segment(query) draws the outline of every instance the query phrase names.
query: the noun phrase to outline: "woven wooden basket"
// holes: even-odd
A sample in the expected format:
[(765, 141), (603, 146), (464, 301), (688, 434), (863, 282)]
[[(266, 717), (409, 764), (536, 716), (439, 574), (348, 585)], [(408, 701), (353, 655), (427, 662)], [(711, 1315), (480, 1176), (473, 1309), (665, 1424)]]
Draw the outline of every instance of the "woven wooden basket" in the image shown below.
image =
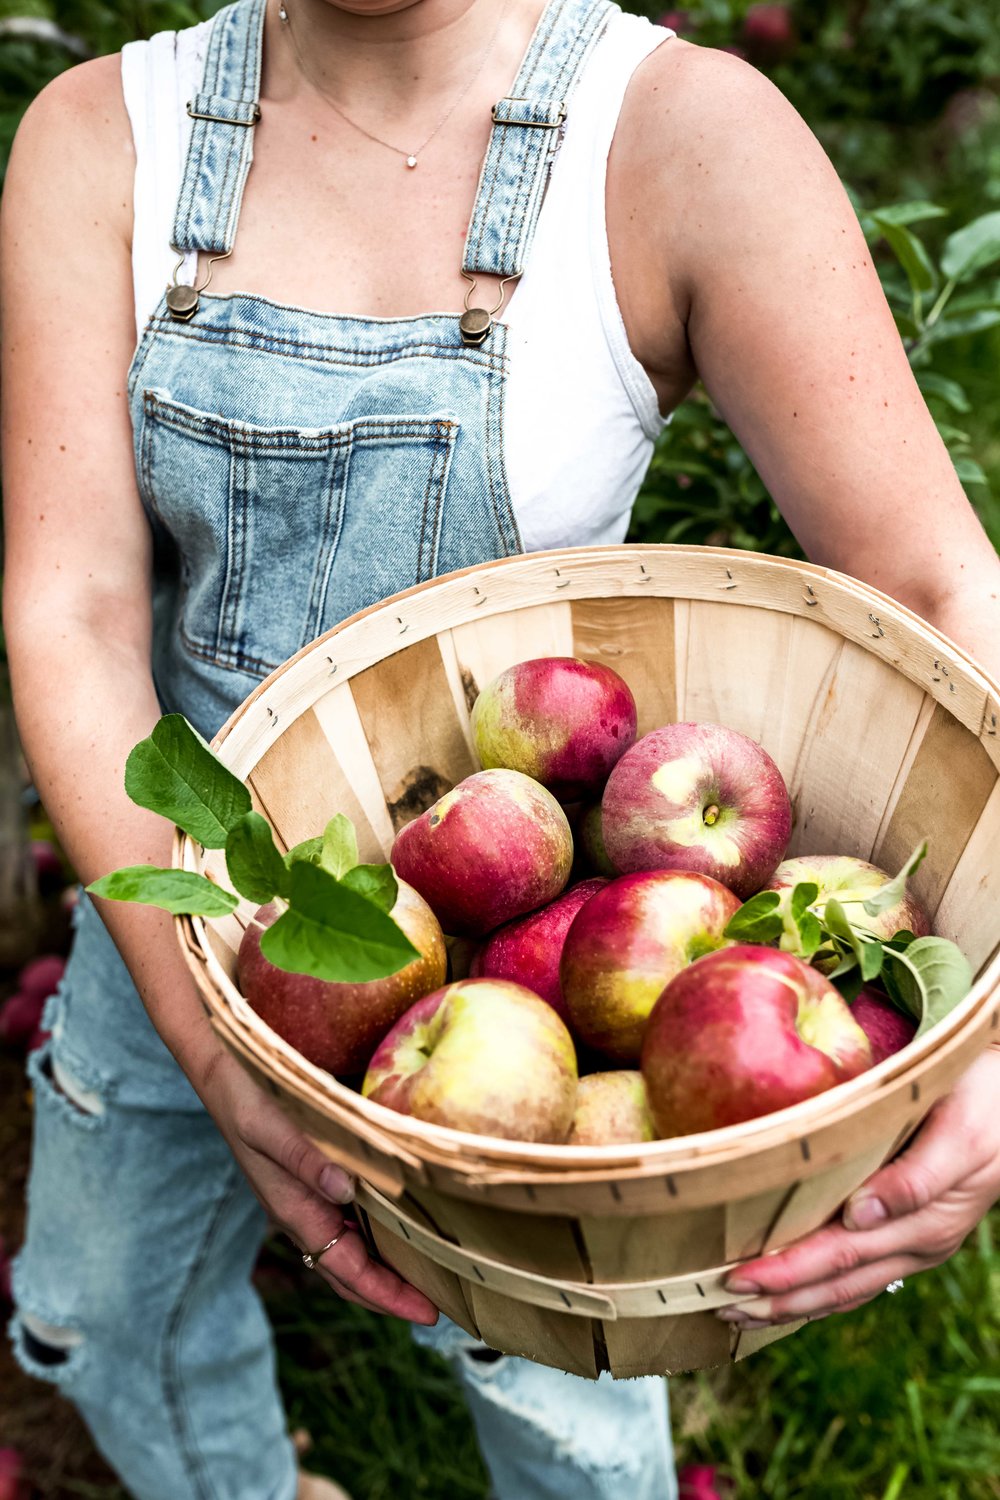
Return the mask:
[[(373, 1105), (304, 1060), (255, 1016), (234, 985), (235, 955), (250, 908), (222, 920), (179, 919), (180, 940), (215, 1027), (231, 1050), (329, 1155), (358, 1173), (361, 1215), (379, 1253), (460, 1325), (495, 1347), (593, 1378), (605, 1368), (623, 1377), (713, 1366), (747, 1355), (780, 1334), (734, 1332), (711, 1314), (734, 1299), (721, 1289), (728, 1269), (816, 1228), (898, 1147), (1000, 1026), (1000, 884), (999, 690), (957, 647), (909, 611), (850, 578), (809, 565), (723, 549), (621, 546), (534, 554), (476, 568), (417, 587), (346, 621), (277, 670), (232, 717), (215, 743), (285, 847), (314, 834), (339, 810), (355, 820), (363, 860), (385, 858), (396, 830), (476, 767), (468, 713), (479, 687), (511, 663), (539, 655), (576, 655), (610, 664), (628, 680), (638, 701), (640, 733), (674, 719), (716, 720), (761, 741), (788, 781), (796, 816), (790, 852), (847, 852), (894, 870), (924, 835), (931, 851), (915, 882), (941, 933), (961, 944), (978, 974), (972, 994), (933, 1034), (850, 1083), (776, 1115), (710, 1133), (631, 1147), (574, 1148), (524, 1145), (448, 1131)], [(219, 858), (178, 837), (176, 863), (222, 874)]]

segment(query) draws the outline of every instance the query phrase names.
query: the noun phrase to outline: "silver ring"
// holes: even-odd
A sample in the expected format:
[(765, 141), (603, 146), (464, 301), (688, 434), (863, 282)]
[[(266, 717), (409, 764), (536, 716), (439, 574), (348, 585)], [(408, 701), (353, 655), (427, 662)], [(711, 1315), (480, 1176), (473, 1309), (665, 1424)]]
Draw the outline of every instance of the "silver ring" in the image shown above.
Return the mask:
[(885, 1290), (887, 1293), (894, 1294), (904, 1287), (904, 1283), (903, 1279), (895, 1279), (886, 1286)]
[(302, 1259), (305, 1266), (310, 1270), (315, 1269), (322, 1256), (330, 1249), (337, 1244), (344, 1232), (342, 1229), (338, 1234), (333, 1237), (329, 1242), (320, 1249), (315, 1252), (307, 1252), (302, 1255)]

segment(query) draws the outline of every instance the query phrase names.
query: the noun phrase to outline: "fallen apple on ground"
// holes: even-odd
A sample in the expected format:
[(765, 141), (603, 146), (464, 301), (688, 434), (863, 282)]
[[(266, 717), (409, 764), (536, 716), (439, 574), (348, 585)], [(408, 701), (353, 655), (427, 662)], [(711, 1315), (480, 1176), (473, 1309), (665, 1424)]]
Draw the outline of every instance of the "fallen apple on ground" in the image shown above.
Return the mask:
[(573, 1121), (566, 1144), (585, 1146), (651, 1141), (657, 1138), (641, 1071), (624, 1069), (590, 1074), (580, 1079)]
[(612, 863), (623, 872), (664, 869), (697, 871), (718, 880), (745, 900), (769, 879), (784, 854), (791, 831), (791, 808), (785, 784), (776, 764), (757, 742), (723, 726), (710, 723), (677, 723), (649, 732), (627, 751), (610, 774), (602, 801), (602, 824), (605, 848)]
[(446, 972), (446, 950), (440, 925), (423, 897), (401, 880), (391, 917), (422, 955), (393, 975), (364, 983), (334, 983), (278, 968), (261, 953), (261, 932), (275, 921), (279, 912), (272, 903), (260, 909), (244, 933), (237, 959), (238, 982), (243, 995), (262, 1020), (312, 1063), (336, 1075), (348, 1076), (362, 1072), (382, 1037), (415, 1000), (442, 985)]
[(819, 972), (794, 956), (767, 947), (734, 946), (697, 960), (670, 981), (651, 1012), (642, 1048), (641, 1068), (659, 1135), (671, 1137), (733, 1125), (799, 1103), (872, 1067), (872, 1051), (867, 1037), (836, 988)]
[(567, 932), (576, 915), (584, 904), (608, 883), (603, 879), (595, 878), (577, 883), (548, 905), (505, 925), (489, 936), (476, 951), (469, 968), (469, 977), (503, 979), (523, 985), (548, 1002), (567, 1023), (569, 1018), (560, 983), (560, 962)]
[(577, 1065), (573, 1039), (552, 1007), (522, 986), (503, 981), (472, 979), (448, 985), (416, 1002), (383, 1039), (372, 1058), (361, 1090), (366, 1097), (391, 1109), (449, 1128), (514, 1140), (555, 1143), (564, 1142), (573, 1118), (577, 1089)]
[(572, 835), (565, 814), (551, 793), (523, 773), (507, 769), (489, 769), (469, 776), (396, 835), (390, 859), (399, 876), (424, 896), (448, 935), (480, 935), (552, 900), (562, 892), (569, 878), (573, 856)]
[(532, 776), (564, 803), (598, 795), (614, 765), (635, 739), (637, 721), (634, 697), (625, 681), (609, 667), (571, 657), (547, 657), (525, 661), (506, 669), (481, 690), (470, 715), (474, 738), (483, 768), (506, 767)]
[(638, 1062), (648, 1016), (664, 987), (677, 972), (698, 957), (724, 945), (723, 930), (740, 905), (738, 898), (722, 884), (696, 872), (650, 871), (616, 878), (591, 897), (574, 918), (566, 938), (560, 968), (562, 990), (574, 1034), (590, 1047), (619, 1062)]

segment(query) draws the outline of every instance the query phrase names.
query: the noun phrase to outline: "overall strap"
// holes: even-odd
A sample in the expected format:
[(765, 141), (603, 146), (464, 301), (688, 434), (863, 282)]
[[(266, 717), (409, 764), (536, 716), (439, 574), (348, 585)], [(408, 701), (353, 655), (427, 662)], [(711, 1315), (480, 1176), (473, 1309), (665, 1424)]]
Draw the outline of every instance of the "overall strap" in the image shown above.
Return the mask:
[(612, 0), (551, 0), (539, 22), (510, 95), (494, 105), (492, 131), (480, 178), (462, 265), (464, 272), (516, 277), (524, 270), (569, 99), (584, 65), (616, 7)]
[(260, 115), (259, 98), (263, 27), (266, 0), (240, 0), (219, 11), (212, 22), (201, 88), (186, 107), (193, 122), (174, 223), (173, 245), (180, 253), (199, 250), (225, 256), (232, 250), (242, 197), (253, 154), (253, 128)]

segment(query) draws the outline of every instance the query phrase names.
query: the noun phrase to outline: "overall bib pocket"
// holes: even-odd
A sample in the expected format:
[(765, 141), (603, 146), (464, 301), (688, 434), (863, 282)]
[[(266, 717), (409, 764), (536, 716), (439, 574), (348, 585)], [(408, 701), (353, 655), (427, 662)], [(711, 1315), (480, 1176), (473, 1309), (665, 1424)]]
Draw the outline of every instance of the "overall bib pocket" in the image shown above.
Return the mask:
[(145, 389), (139, 438), (139, 474), (144, 503), (176, 547), (180, 565), (181, 595), (178, 630), (187, 651), (218, 666), (263, 676), (349, 613), (435, 575), (445, 497), (459, 426), (449, 412), (432, 415), (381, 414), (359, 417), (320, 428), (263, 427), (196, 409), (159, 390)]

